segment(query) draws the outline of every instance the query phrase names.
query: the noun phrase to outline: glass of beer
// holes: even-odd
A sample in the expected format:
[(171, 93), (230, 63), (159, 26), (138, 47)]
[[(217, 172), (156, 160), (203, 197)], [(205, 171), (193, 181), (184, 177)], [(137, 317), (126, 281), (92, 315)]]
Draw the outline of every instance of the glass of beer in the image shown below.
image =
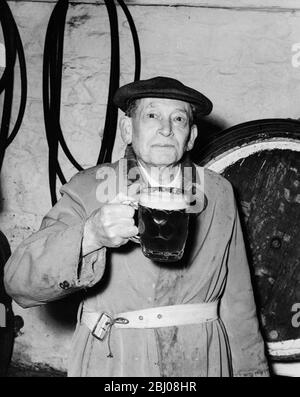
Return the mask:
[(147, 257), (156, 261), (171, 262), (180, 260), (183, 255), (188, 233), (189, 215), (186, 211), (188, 207), (185, 197), (181, 189), (174, 188), (154, 187), (149, 187), (142, 190), (140, 196), (138, 212), (138, 220), (139, 238), (143, 254)]

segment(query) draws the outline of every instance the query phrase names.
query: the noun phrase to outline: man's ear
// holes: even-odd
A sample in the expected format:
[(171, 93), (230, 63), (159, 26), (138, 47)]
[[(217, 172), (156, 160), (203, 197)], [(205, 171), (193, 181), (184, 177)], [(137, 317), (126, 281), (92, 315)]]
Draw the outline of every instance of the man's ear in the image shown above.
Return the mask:
[(122, 115), (119, 122), (119, 127), (121, 132), (121, 136), (125, 144), (129, 145), (132, 141), (132, 118), (125, 115)]
[(196, 125), (194, 123), (191, 127), (190, 136), (188, 141), (186, 145), (186, 150), (189, 151), (193, 148), (195, 140), (197, 137), (198, 133), (198, 129)]

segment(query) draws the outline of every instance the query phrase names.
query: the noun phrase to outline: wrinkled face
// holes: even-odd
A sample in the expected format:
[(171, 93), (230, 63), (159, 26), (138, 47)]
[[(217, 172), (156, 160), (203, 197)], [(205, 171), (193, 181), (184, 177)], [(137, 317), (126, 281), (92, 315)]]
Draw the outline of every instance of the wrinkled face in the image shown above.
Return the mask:
[(163, 98), (144, 98), (139, 100), (136, 109), (131, 117), (124, 116), (122, 137), (127, 144), (132, 143), (133, 149), (138, 159), (147, 166), (168, 166), (173, 165), (180, 161), (185, 151), (192, 149), (197, 133), (197, 127), (190, 124), (191, 117), (192, 113), (190, 104), (183, 101)]

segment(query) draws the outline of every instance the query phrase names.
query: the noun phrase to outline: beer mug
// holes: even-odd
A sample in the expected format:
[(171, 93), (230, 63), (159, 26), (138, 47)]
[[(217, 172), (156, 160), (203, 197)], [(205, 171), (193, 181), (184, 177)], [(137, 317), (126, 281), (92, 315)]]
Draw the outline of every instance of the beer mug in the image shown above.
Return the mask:
[(140, 195), (138, 207), (138, 231), (139, 229), (138, 239), (141, 245), (142, 251), (145, 256), (155, 261), (170, 262), (178, 261), (182, 258), (188, 234), (189, 214), (185, 211), (188, 207), (185, 197), (181, 189), (160, 187), (149, 187), (142, 190)]

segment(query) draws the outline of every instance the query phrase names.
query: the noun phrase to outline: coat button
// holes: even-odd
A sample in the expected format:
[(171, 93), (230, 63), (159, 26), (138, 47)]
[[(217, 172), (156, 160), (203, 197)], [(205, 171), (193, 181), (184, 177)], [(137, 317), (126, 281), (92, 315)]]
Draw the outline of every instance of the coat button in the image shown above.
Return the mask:
[(277, 249), (279, 249), (281, 246), (281, 239), (278, 237), (274, 237), (273, 239), (272, 237), (271, 244), (272, 248)]
[(69, 282), (65, 280), (66, 281), (64, 281), (59, 284), (60, 288), (64, 289), (65, 290), (69, 288), (70, 288), (70, 286)]

